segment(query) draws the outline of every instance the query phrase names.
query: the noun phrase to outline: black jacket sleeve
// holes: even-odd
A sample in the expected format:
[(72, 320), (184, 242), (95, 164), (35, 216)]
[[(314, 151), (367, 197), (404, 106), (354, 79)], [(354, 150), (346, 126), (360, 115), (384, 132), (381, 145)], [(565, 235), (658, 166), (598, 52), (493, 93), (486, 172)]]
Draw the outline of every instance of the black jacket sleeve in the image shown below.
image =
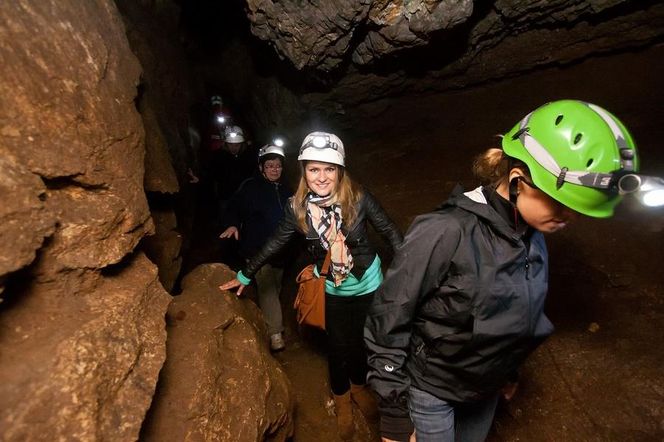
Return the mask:
[(453, 222), (446, 222), (437, 212), (416, 218), (401, 245), (397, 247), (395, 256), (383, 282), (377, 292), (367, 317), (365, 331), (369, 368), (368, 381), (380, 399), (379, 407), (381, 415), (381, 434), (395, 440), (407, 440), (413, 428), (410, 421), (407, 402), (410, 382), (404, 368), (409, 355), (412, 326), (420, 299), (436, 289), (448, 271), (450, 262), (461, 238), (460, 229), (455, 227)]
[(367, 217), (370, 222), (378, 233), (388, 240), (391, 246), (393, 251), (403, 242), (403, 235), (399, 229), (372, 194), (366, 191), (365, 192), (365, 205)]
[(263, 246), (259, 252), (250, 259), (242, 273), (246, 278), (253, 278), (259, 269), (273, 257), (282, 251), (287, 244), (295, 235), (298, 231), (297, 222), (292, 207), (292, 197), (285, 206), (284, 215), (276, 229), (272, 235)]
[(236, 227), (240, 230), (243, 222), (244, 222), (248, 213), (251, 201), (256, 198), (256, 182), (253, 177), (244, 180), (233, 194), (223, 215), (222, 224), (222, 231), (232, 226)]

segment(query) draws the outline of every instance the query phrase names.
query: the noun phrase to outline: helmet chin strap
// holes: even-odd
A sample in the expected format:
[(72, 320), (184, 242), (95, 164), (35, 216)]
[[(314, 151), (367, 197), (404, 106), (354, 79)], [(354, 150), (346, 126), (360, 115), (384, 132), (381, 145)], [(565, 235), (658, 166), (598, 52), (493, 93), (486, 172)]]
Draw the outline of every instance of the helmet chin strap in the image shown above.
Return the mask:
[(509, 200), (513, 207), (514, 213), (513, 211), (514, 218), (515, 228), (518, 228), (518, 211), (517, 207), (518, 187), (518, 183), (521, 177), (517, 176), (510, 180), (509, 185)]
[(509, 183), (509, 200), (516, 209), (516, 205), (518, 193), (518, 183), (520, 179), (521, 178), (517, 176), (513, 178), (512, 178)]

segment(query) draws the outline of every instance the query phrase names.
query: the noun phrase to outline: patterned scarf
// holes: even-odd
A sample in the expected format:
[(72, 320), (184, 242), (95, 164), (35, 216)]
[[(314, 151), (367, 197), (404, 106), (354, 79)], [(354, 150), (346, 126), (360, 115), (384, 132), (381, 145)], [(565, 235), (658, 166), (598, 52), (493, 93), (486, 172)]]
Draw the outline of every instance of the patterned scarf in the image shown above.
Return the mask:
[(339, 286), (347, 277), (353, 266), (353, 258), (345, 242), (346, 238), (342, 231), (342, 219), (341, 206), (336, 203), (336, 198), (330, 196), (326, 197), (320, 197), (310, 192), (307, 196), (307, 214), (314, 228), (318, 234), (322, 245), (327, 250), (331, 250), (331, 262), (330, 267), (335, 286)]

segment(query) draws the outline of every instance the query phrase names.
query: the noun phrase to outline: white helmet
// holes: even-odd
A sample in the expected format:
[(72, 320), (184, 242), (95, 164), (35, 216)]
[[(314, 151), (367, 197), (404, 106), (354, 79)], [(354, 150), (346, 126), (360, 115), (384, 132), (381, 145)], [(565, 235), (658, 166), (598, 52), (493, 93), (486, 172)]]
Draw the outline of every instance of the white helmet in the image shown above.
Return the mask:
[(238, 126), (231, 126), (226, 128), (225, 133), (225, 142), (230, 143), (240, 143), (245, 141), (244, 135), (242, 129)]
[(306, 136), (302, 143), (299, 153), (298, 161), (317, 161), (330, 163), (345, 166), (345, 153), (342, 141), (335, 134), (324, 132), (312, 132)]
[(275, 154), (285, 158), (285, 153), (283, 148), (281, 147), (276, 146), (272, 144), (267, 144), (260, 148), (258, 154), (259, 158), (263, 157), (264, 155), (271, 154)]

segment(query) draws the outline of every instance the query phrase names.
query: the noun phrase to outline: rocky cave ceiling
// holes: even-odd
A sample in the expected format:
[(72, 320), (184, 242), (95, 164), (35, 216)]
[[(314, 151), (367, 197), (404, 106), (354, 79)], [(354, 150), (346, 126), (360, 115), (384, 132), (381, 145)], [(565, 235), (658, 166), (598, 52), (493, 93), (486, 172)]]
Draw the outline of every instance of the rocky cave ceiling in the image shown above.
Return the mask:
[[(664, 41), (664, 2), (649, 0), (494, 0), (490, 1), (448, 0), (243, 0), (188, 2), (182, 0), (178, 3), (182, 11), (190, 45), (201, 61), (201, 50), (227, 65), (226, 77), (234, 77), (233, 88), (238, 88), (238, 72), (243, 70), (249, 76), (256, 74), (232, 59), (250, 57), (258, 74), (278, 77), (278, 84), (261, 85), (261, 79), (245, 80), (243, 100), (261, 101), (254, 96), (261, 90), (276, 96), (275, 87), (287, 92), (269, 103), (252, 104), (254, 115), (269, 112), (269, 106), (283, 108), (286, 101), (295, 102), (311, 111), (334, 118), (350, 120), (356, 106), (368, 103), (379, 108), (381, 99), (421, 93), (437, 93), (521, 74), (536, 69), (573, 63), (591, 56), (637, 50)], [(242, 41), (228, 53), (229, 41)], [(220, 77), (218, 68), (214, 75)]]
[[(664, 2), (648, 0), (496, 0), (491, 1), (447, 0), (234, 0), (225, 4), (249, 19), (248, 27), (253, 39), (264, 41), (284, 63), (323, 87), (323, 95), (311, 94), (311, 89), (298, 92), (309, 95), (304, 99), (314, 108), (324, 102), (341, 103), (345, 106), (372, 101), (388, 95), (447, 90), (514, 75), (540, 67), (563, 64), (580, 60), (590, 55), (637, 49), (661, 41), (664, 35)], [(222, 14), (228, 14), (228, 9), (221, 8)]]

